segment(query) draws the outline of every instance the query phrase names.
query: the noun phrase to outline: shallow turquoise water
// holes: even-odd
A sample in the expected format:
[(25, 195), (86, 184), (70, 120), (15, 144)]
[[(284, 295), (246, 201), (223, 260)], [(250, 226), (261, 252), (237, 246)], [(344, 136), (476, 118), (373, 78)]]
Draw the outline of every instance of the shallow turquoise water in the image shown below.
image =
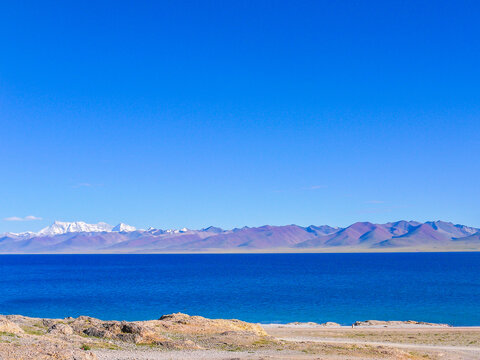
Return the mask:
[(133, 320), (155, 319), (166, 313), (180, 312), (218, 318), (236, 318), (254, 322), (333, 321), (345, 324), (367, 319), (406, 320), (410, 319), (459, 325), (480, 325), (480, 253), (390, 253), (386, 254), (261, 254), (187, 255), (0, 255), (0, 313), (45, 317), (59, 317), (88, 315), (104, 319)]

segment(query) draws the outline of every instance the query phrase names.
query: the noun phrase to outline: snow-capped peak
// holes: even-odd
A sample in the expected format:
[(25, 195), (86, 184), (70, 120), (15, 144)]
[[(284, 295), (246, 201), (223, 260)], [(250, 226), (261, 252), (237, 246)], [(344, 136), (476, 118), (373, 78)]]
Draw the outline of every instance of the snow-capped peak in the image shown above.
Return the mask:
[(188, 229), (184, 227), (185, 228), (179, 229), (169, 229), (165, 231), (166, 233), (173, 234), (184, 233), (189, 231)]
[(36, 235), (36, 233), (31, 231), (28, 231), (20, 233), (6, 232), (2, 234), (0, 234), (0, 237), (4, 236), (20, 240), (27, 239), (32, 237)]
[(131, 232), (136, 230), (136, 228), (132, 226), (122, 223), (121, 223), (117, 225), (110, 231), (117, 232)]
[(52, 225), (41, 230), (36, 235), (43, 236), (51, 236), (68, 233), (75, 232), (107, 232), (112, 231), (112, 226), (106, 223), (102, 222), (95, 224), (88, 224), (84, 222), (79, 221), (75, 222), (67, 222), (55, 221)]

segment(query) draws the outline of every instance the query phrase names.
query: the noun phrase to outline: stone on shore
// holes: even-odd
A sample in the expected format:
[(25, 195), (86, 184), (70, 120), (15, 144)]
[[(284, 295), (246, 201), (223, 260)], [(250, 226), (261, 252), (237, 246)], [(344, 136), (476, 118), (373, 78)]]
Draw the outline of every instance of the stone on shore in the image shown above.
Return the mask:
[(448, 327), (451, 325), (446, 324), (432, 323), (415, 321), (411, 320), (405, 321), (388, 321), (370, 320), (365, 321), (357, 321), (352, 325), (355, 327), (395, 327)]
[(71, 326), (61, 323), (56, 323), (58, 324), (53, 324), (47, 331), (47, 333), (54, 334), (67, 335), (72, 335), (75, 333), (74, 332)]
[(291, 323), (286, 324), (289, 325), (298, 326), (313, 327), (341, 327), (341, 325), (337, 323), (333, 322), (318, 323), (314, 322), (293, 322)]
[(24, 332), (18, 325), (2, 316), (1, 318), (0, 316), (0, 333), (5, 333), (19, 335), (23, 334)]
[(230, 320), (220, 319), (210, 319), (199, 316), (192, 316), (181, 313), (173, 313), (175, 314), (164, 315), (158, 320), (151, 322), (156, 326), (175, 331), (182, 332), (200, 334), (205, 334), (222, 333), (230, 331), (237, 332), (247, 332), (257, 336), (267, 336), (266, 332), (259, 324), (249, 323), (239, 320), (234, 319)]

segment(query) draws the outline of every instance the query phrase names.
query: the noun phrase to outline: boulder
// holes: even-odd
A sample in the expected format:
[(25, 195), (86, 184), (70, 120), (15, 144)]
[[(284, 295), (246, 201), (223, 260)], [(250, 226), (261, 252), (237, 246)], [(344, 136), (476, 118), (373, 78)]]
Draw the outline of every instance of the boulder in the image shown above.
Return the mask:
[(388, 321), (370, 320), (365, 321), (357, 321), (352, 325), (358, 327), (366, 327), (370, 326), (381, 327), (448, 327), (451, 325), (445, 324), (441, 324), (424, 322), (420, 322), (411, 320), (403, 321)]
[(116, 335), (116, 338), (124, 342), (128, 342), (137, 344), (140, 343), (150, 343), (147, 341), (143, 341), (143, 338), (140, 336), (136, 334), (128, 333), (121, 333)]
[(24, 332), (18, 325), (11, 321), (6, 319), (5, 317), (0, 317), (0, 332), (13, 334), (18, 335), (20, 335), (24, 333)]
[(89, 327), (83, 331), (84, 334), (91, 337), (104, 338), (109, 338), (113, 337), (113, 334), (107, 330), (103, 328), (95, 327)]
[(47, 330), (47, 333), (56, 334), (67, 335), (72, 335), (75, 333), (74, 332), (71, 326), (62, 323), (58, 323), (53, 325)]
[(310, 327), (340, 327), (341, 325), (337, 323), (333, 322), (327, 322), (319, 324), (320, 323), (312, 322), (293, 322), (291, 323), (286, 324), (289, 325), (299, 326)]
[(135, 323), (122, 322), (121, 327), (121, 332), (123, 333), (136, 334), (141, 335), (146, 333), (149, 332), (145, 327)]
[(171, 331), (192, 334), (220, 334), (226, 331), (231, 331), (247, 333), (248, 332), (258, 336), (267, 336), (267, 334), (263, 328), (258, 324), (249, 323), (239, 320), (234, 319), (230, 320), (218, 319), (209, 319), (199, 316), (191, 316), (181, 313), (174, 313), (176, 314), (163, 315), (159, 320), (150, 322), (155, 326), (162, 327)]
[(52, 319), (42, 319), (42, 325), (48, 328), (52, 327), (55, 323), (56, 325), (56, 323), (57, 322)]
[(324, 322), (326, 323), (319, 324), (319, 326), (324, 327), (340, 327), (342, 326), (338, 323), (334, 322)]

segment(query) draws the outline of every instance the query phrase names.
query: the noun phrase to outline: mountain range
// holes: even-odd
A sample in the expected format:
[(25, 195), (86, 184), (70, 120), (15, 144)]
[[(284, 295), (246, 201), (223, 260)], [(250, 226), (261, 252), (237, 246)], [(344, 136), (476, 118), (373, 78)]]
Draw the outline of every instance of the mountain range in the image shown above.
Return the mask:
[(76, 253), (187, 252), (226, 251), (310, 251), (325, 249), (332, 251), (346, 249), (362, 251), (362, 250), (391, 251), (388, 249), (429, 249), (480, 250), (480, 229), (442, 221), (417, 222), (404, 220), (382, 224), (375, 224), (368, 222), (358, 222), (344, 228), (325, 225), (303, 227), (298, 225), (247, 227), (226, 230), (212, 226), (198, 230), (183, 229), (175, 230), (165, 230), (153, 228), (142, 230), (122, 223), (114, 226), (105, 223), (89, 224), (82, 222), (57, 222), (37, 232), (7, 233), (0, 235), (0, 253)]

